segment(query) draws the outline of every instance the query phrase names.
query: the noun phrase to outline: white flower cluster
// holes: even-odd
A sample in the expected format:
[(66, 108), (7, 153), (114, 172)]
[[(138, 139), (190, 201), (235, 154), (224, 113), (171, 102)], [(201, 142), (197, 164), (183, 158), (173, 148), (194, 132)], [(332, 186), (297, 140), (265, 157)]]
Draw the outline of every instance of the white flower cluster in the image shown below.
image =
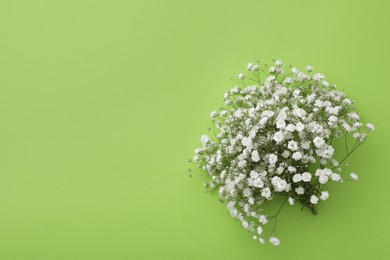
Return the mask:
[[(305, 72), (290, 68), (291, 73), (285, 74), (282, 61), (277, 60), (273, 66), (269, 68), (250, 63), (247, 67), (248, 75), (240, 72), (236, 77), (243, 82), (244, 87), (234, 87), (224, 95), (225, 108), (210, 113), (214, 127), (218, 127), (218, 133), (212, 138), (207, 135), (201, 137), (202, 147), (195, 150), (194, 162), (211, 176), (211, 180), (205, 183), (206, 190), (218, 189), (221, 200), (227, 201), (227, 207), (233, 217), (241, 222), (243, 228), (256, 233), (253, 238), (263, 244), (267, 240), (274, 245), (280, 245), (275, 229), (268, 230), (263, 226), (276, 218), (281, 208), (273, 215), (265, 213), (265, 205), (271, 200), (282, 197), (291, 205), (299, 203), (316, 214), (316, 204), (328, 199), (329, 194), (326, 190), (328, 182), (341, 182), (345, 180), (357, 180), (358, 176), (354, 172), (347, 178), (341, 175), (345, 172), (340, 166), (366, 139), (369, 132), (375, 129), (372, 124), (363, 125), (360, 121), (360, 117), (353, 106), (353, 102), (325, 80), (325, 75), (318, 73), (312, 73), (313, 67), (308, 65)], [(336, 139), (345, 141), (345, 156), (338, 161), (334, 158), (335, 148), (333, 144)], [(354, 144), (348, 147), (348, 139), (354, 140)]]

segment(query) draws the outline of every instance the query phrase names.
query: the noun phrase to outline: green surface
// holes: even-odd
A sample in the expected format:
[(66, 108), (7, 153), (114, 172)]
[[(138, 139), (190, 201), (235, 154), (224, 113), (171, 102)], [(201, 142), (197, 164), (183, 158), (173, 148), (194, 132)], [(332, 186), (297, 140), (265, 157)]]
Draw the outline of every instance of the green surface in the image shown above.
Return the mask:
[[(390, 58), (389, 43), (390, 5), (388, 1), (190, 1), (78, 1), (0, 0), (0, 259), (281, 259), (389, 259), (389, 139), (389, 72)], [(245, 68), (247, 62), (259, 59), (269, 63), (274, 57), (301, 67), (311, 64), (356, 100), (364, 121), (372, 121), (378, 129), (351, 160), (352, 169), (360, 175), (359, 182), (334, 185), (329, 200), (318, 207), (319, 215), (314, 217), (308, 211), (300, 212), (299, 207), (284, 207), (278, 222), (278, 233), (282, 243), (280, 247), (262, 246), (251, 238), (230, 216), (224, 205), (219, 203), (215, 195), (203, 193), (201, 176), (188, 177), (186, 161), (200, 144), (199, 136), (207, 132), (209, 111), (220, 106), (223, 92), (236, 84), (229, 79)]]

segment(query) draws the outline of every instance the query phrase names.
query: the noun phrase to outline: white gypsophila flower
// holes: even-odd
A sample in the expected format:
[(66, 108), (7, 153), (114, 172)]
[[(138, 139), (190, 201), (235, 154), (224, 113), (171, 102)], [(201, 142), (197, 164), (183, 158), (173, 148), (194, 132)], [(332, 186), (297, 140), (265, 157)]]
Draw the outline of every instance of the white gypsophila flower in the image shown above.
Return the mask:
[(332, 181), (338, 182), (342, 180), (341, 176), (339, 175), (341, 174), (333, 173), (332, 172), (331, 177)]
[(322, 84), (323, 86), (328, 87), (329, 87), (330, 83), (329, 85), (329, 82), (328, 82), (324, 80), (323, 79)]
[(275, 190), (279, 192), (284, 191), (287, 187), (287, 182), (279, 177), (278, 176), (274, 176), (271, 181), (271, 182), (273, 185)]
[(319, 178), (319, 183), (322, 184), (326, 184), (328, 181), (328, 176), (326, 175), (320, 175)]
[(286, 151), (283, 151), (282, 156), (285, 160), (286, 159), (290, 156), (290, 152), (288, 150), (284, 150)]
[(283, 173), (285, 169), (283, 167), (279, 166), (276, 170), (277, 174), (279, 174), (279, 175)]
[(276, 246), (280, 245), (280, 240), (278, 238), (274, 237), (270, 237), (269, 240), (271, 244)]
[(303, 195), (305, 193), (304, 188), (300, 186), (300, 187), (295, 188), (295, 192), (299, 195)]
[(261, 161), (260, 160), (260, 157), (258, 151), (254, 150), (256, 151), (253, 151), (251, 157), (252, 161), (257, 162)]
[(269, 187), (267, 187), (263, 189), (261, 193), (261, 194), (264, 198), (269, 199), (271, 198), (271, 192)]
[(297, 161), (302, 159), (302, 154), (299, 152), (295, 152), (294, 154), (293, 152), (292, 158)]
[(320, 73), (315, 73), (317, 74), (313, 75), (313, 77), (312, 77), (314, 81), (318, 81), (326, 77)]
[(298, 108), (294, 110), (293, 114), (296, 116), (300, 118), (304, 118), (307, 114), (307, 113), (304, 109)]
[(293, 182), (296, 183), (302, 181), (302, 179), (303, 179), (301, 174), (294, 174), (293, 177)]
[(323, 191), (322, 193), (321, 191), (320, 199), (324, 201), (328, 199), (329, 197), (329, 193), (327, 191)]
[(245, 77), (243, 73), (239, 73), (238, 75), (237, 73), (237, 78), (241, 79), (242, 81)]
[(270, 154), (268, 160), (270, 164), (275, 164), (276, 163), (278, 159), (277, 155), (273, 154)]
[(296, 129), (295, 125), (293, 124), (289, 124), (286, 126), (286, 130), (290, 132), (294, 132)]
[(292, 67), (294, 68), (291, 68), (291, 72), (295, 75), (296, 75), (300, 72), (299, 71), (296, 67)]
[(375, 126), (373, 124), (369, 123), (367, 123), (366, 126), (367, 129), (372, 132), (373, 131), (375, 130)]
[(309, 182), (310, 181), (312, 177), (310, 173), (309, 172), (305, 172), (303, 173), (302, 174), (302, 180), (305, 182)]
[(193, 158), (194, 163), (195, 162), (199, 162), (200, 160), (200, 156), (196, 154)]
[(217, 117), (218, 116), (218, 112), (217, 111), (213, 111), (210, 113), (210, 117), (213, 118)]
[(352, 180), (357, 181), (358, 179), (358, 175), (355, 173), (350, 173), (350, 176)]
[(246, 160), (242, 160), (238, 162), (238, 167), (240, 168), (244, 168), (246, 166), (247, 162)]
[(273, 137), (273, 140), (277, 142), (278, 143), (282, 142), (284, 139), (284, 133), (279, 131), (275, 133)]
[[(363, 124), (353, 102), (333, 84), (329, 83), (321, 73), (313, 72), (314, 68), (308, 64), (304, 72), (292, 66), (291, 74), (281, 77), (285, 70), (282, 60), (275, 60), (274, 64), (269, 67), (250, 62), (247, 66), (245, 72), (236, 74), (240, 86), (235, 86), (223, 94), (223, 107), (210, 113), (211, 120), (213, 124), (213, 138), (206, 134), (201, 137), (201, 147), (196, 149), (192, 161), (211, 178), (203, 183), (206, 191), (217, 190), (221, 201), (226, 201), (228, 210), (234, 219), (239, 220), (243, 228), (255, 234), (253, 238), (263, 243), (271, 234), (264, 234), (263, 229), (268, 222), (273, 222), (275, 217), (268, 218), (262, 204), (281, 196), (286, 198), (290, 205), (301, 204), (316, 214), (316, 204), (328, 200), (329, 192), (324, 191), (325, 185), (344, 182), (345, 176), (344, 157), (364, 143), (375, 128), (371, 123)], [(336, 154), (333, 143), (351, 140), (350, 135), (357, 141), (355, 146), (345, 144), (345, 155), (343, 155), (343, 144)], [(358, 176), (351, 172), (349, 180), (358, 180)], [(271, 244), (279, 244), (280, 240), (272, 236)], [(258, 234), (259, 222), (262, 233)], [(271, 73), (266, 75), (268, 69)], [(251, 85), (247, 85), (250, 79)]]
[(299, 122), (295, 125), (295, 129), (299, 132), (303, 131), (305, 126), (303, 126), (305, 125), (300, 122)]
[(331, 161), (332, 165), (336, 167), (337, 165), (338, 167), (339, 163), (337, 160), (333, 159)]
[(202, 144), (206, 144), (210, 142), (211, 139), (206, 135), (203, 135), (201, 138), (201, 140)]
[(320, 148), (325, 144), (325, 143), (324, 139), (320, 137), (317, 137), (313, 139), (313, 144), (314, 142), (315, 147)]
[(296, 172), (296, 168), (292, 166), (288, 166), (288, 168), (287, 168), (290, 173), (295, 173)]
[(275, 64), (277, 67), (281, 67), (283, 64), (284, 63), (280, 60), (276, 60), (275, 63)]
[(260, 226), (258, 226), (257, 231), (258, 234), (261, 235), (263, 231), (262, 227)]
[(313, 69), (313, 66), (307, 65), (306, 68), (307, 71), (309, 72), (313, 71), (314, 67)]
[(243, 191), (243, 195), (246, 197), (250, 197), (252, 194), (252, 190), (249, 188), (245, 188)]
[(260, 70), (259, 69), (259, 65), (253, 65), (251, 69), (252, 72)]
[(268, 223), (268, 220), (267, 216), (263, 215), (260, 215), (259, 218), (259, 222), (263, 224), (264, 225)]
[(242, 145), (246, 147), (251, 146), (252, 142), (253, 141), (249, 138), (245, 137), (244, 136), (241, 140)]
[(244, 229), (248, 229), (249, 225), (247, 221), (243, 220), (245, 221), (242, 221), (242, 226)]
[(313, 204), (317, 204), (318, 202), (318, 197), (317, 197), (314, 195), (313, 194), (310, 198), (310, 202)]
[(289, 141), (288, 146), (289, 149), (293, 151), (297, 151), (298, 150), (298, 146), (297, 142), (293, 141)]
[(284, 84), (288, 85), (292, 83), (292, 79), (290, 77), (286, 77), (283, 82)]

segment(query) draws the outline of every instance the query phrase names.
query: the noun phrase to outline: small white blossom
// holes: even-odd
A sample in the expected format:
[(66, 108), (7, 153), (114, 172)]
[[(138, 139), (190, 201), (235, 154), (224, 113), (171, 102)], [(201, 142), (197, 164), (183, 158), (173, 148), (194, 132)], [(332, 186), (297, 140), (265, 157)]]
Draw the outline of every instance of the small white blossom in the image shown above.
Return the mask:
[(317, 74), (313, 75), (313, 80), (318, 81), (324, 78), (325, 78), (325, 76), (319, 73), (315, 73)]
[(313, 70), (314, 68), (312, 66), (308, 65), (307, 64), (306, 69), (308, 72), (314, 71)]
[(341, 176), (340, 175), (336, 173), (332, 173), (331, 175), (331, 179), (334, 181), (338, 182), (342, 180)]
[(253, 71), (258, 71), (259, 69), (259, 65), (253, 65), (250, 71), (255, 72)]
[(203, 135), (201, 138), (201, 140), (202, 144), (206, 144), (210, 142), (211, 139), (206, 135)]
[(322, 176), (319, 176), (319, 183), (322, 184), (326, 184), (328, 181), (328, 176), (324, 175), (320, 175)]
[(288, 85), (292, 83), (292, 79), (289, 77), (288, 77), (284, 79), (283, 83)]
[(373, 131), (375, 130), (375, 126), (373, 124), (369, 123), (367, 123), (366, 126), (368, 130), (372, 132)]
[(288, 148), (293, 151), (297, 151), (298, 150), (298, 146), (297, 142), (293, 141), (290, 141), (288, 144)]
[(321, 194), (320, 199), (324, 201), (328, 199), (329, 197), (329, 193), (326, 191), (325, 191), (321, 192)]
[(355, 173), (350, 173), (350, 176), (352, 180), (357, 181), (358, 179), (358, 175)]
[(297, 187), (295, 190), (295, 192), (299, 195), (303, 195), (304, 193), (304, 188), (302, 187)]
[(275, 141), (278, 143), (282, 142), (284, 140), (284, 136), (283, 132), (278, 131), (278, 132), (275, 133), (273, 139)]
[(260, 157), (258, 151), (254, 150), (256, 151), (253, 151), (251, 157), (252, 161), (257, 162), (261, 161), (260, 160)]
[(245, 77), (243, 73), (239, 73), (238, 75), (237, 73), (237, 78), (243, 80)]
[(263, 189), (261, 193), (261, 194), (264, 198), (269, 199), (271, 198), (271, 192), (269, 188), (267, 187)]
[(317, 204), (318, 202), (318, 198), (314, 195), (313, 194), (310, 198), (310, 202), (313, 204)]
[(309, 172), (305, 172), (303, 173), (302, 174), (302, 180), (305, 182), (309, 182), (310, 181), (312, 176), (311, 175)]
[(263, 224), (264, 225), (268, 223), (268, 220), (267, 216), (263, 215), (260, 215), (259, 218), (259, 222)]
[(271, 182), (273, 185), (275, 190), (279, 192), (286, 190), (287, 186), (287, 182), (279, 177), (278, 176), (274, 176), (271, 181)]
[(301, 118), (305, 117), (307, 113), (306, 111), (300, 108), (298, 108), (294, 110), (293, 114), (298, 117)]
[(330, 84), (326, 81), (324, 81), (326, 80), (322, 81), (322, 85), (326, 87), (329, 87)]
[(302, 175), (300, 174), (294, 174), (293, 177), (293, 182), (296, 183), (302, 181)]
[(296, 168), (292, 166), (288, 166), (288, 171), (291, 173), (295, 173), (296, 172)]
[(275, 164), (276, 163), (278, 159), (277, 155), (273, 154), (270, 154), (268, 160), (270, 164)]
[(293, 67), (291, 70), (293, 74), (297, 75), (299, 72), (297, 68)]
[(280, 240), (278, 238), (274, 237), (270, 237), (269, 240), (271, 244), (276, 246), (280, 245)]
[(243, 195), (246, 197), (250, 197), (252, 194), (252, 190), (249, 188), (245, 188), (243, 191)]
[(263, 231), (262, 227), (260, 226), (258, 226), (257, 231), (258, 234), (261, 235)]
[(286, 159), (290, 156), (290, 152), (287, 150), (286, 150), (282, 153), (282, 157)]
[(314, 145), (318, 148), (321, 148), (325, 143), (324, 139), (320, 137), (317, 137), (313, 139), (313, 141)]
[(284, 63), (280, 60), (276, 60), (275, 63), (275, 64), (277, 67), (281, 67), (283, 64)]
[(217, 111), (213, 111), (210, 113), (210, 117), (213, 118), (217, 117), (218, 116), (218, 112)]
[(286, 126), (286, 130), (290, 132), (294, 132), (296, 129), (295, 125), (291, 124), (289, 124)]
[(304, 125), (300, 122), (298, 122), (295, 127), (295, 129), (299, 132), (303, 131), (304, 129)]
[(297, 161), (300, 160), (301, 160), (302, 156), (303, 155), (299, 152), (295, 152), (294, 154), (293, 152), (292, 158)]
[(242, 226), (244, 229), (248, 229), (249, 225), (247, 221), (243, 220), (245, 221), (242, 221)]

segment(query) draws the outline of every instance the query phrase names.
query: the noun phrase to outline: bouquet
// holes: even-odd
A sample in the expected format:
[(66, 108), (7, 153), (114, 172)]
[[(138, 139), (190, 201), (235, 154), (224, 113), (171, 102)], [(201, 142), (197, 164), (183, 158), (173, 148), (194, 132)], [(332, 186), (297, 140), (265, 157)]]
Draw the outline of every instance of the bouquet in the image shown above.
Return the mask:
[[(301, 71), (290, 65), (287, 74), (282, 61), (276, 60), (271, 67), (251, 63), (247, 64), (247, 73), (236, 74), (241, 86), (236, 86), (224, 94), (224, 106), (210, 114), (212, 121), (212, 134), (201, 136), (202, 147), (196, 149), (193, 161), (197, 166), (207, 173), (208, 179), (204, 184), (206, 191), (218, 190), (220, 200), (227, 203), (227, 208), (232, 216), (241, 222), (242, 227), (253, 234), (253, 238), (263, 244), (267, 241), (276, 246), (280, 244), (276, 231), (276, 219), (283, 205), (301, 204), (302, 209), (307, 208), (315, 215), (317, 211), (317, 205), (329, 199), (328, 185), (333, 182), (340, 183), (344, 181), (358, 181), (358, 174), (348, 171), (348, 166), (345, 162), (353, 152), (366, 142), (368, 134), (375, 130), (374, 125), (370, 123), (363, 125), (353, 101), (326, 80), (323, 74), (313, 72), (313, 66), (306, 66), (305, 71)], [(338, 142), (337, 156), (335, 156), (335, 142)], [(267, 228), (270, 221), (274, 222), (273, 228)], [(274, 200), (280, 202), (280, 206), (275, 206)]]

